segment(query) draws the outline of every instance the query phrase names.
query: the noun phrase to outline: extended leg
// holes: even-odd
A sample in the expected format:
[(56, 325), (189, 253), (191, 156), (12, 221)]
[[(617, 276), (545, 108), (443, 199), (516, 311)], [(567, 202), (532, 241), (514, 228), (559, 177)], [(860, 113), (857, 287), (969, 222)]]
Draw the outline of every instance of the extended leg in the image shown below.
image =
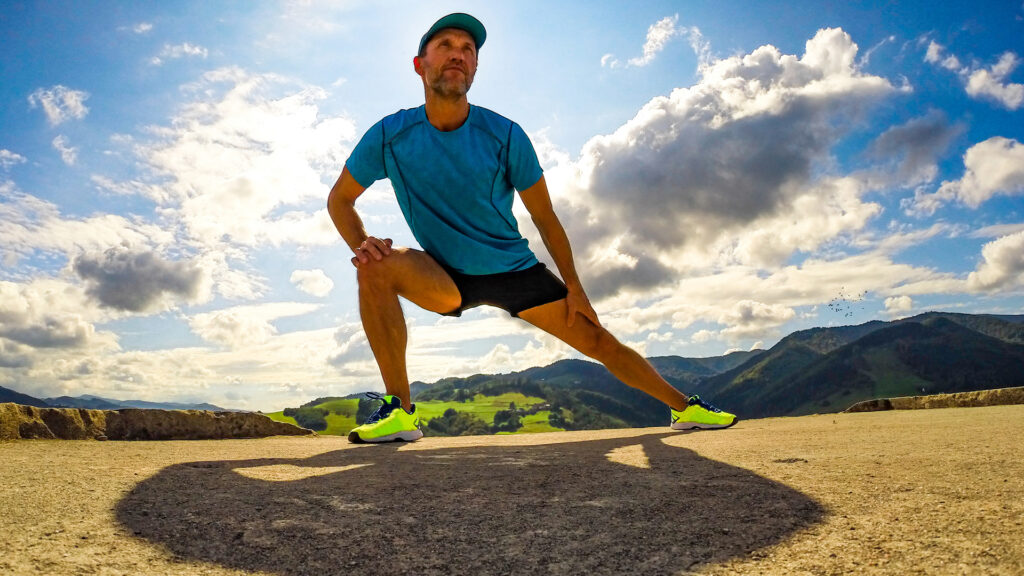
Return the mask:
[(661, 377), (649, 362), (638, 353), (620, 342), (604, 328), (594, 323), (582, 315), (577, 315), (573, 328), (566, 325), (567, 309), (565, 300), (560, 300), (520, 312), (519, 317), (558, 338), (582, 353), (604, 364), (609, 371), (627, 385), (641, 390), (676, 410), (683, 410), (687, 405), (689, 399)]
[(360, 313), (365, 333), (379, 367), (388, 394), (398, 396), (407, 410), (411, 407), (410, 394), (406, 363), (407, 329), (399, 297), (404, 297), (423, 308), (440, 313), (449, 312), (460, 305), (461, 297), (453, 281), (434, 259), (422, 251), (407, 249), (393, 249), (392, 254), (379, 261), (371, 261), (357, 267)]

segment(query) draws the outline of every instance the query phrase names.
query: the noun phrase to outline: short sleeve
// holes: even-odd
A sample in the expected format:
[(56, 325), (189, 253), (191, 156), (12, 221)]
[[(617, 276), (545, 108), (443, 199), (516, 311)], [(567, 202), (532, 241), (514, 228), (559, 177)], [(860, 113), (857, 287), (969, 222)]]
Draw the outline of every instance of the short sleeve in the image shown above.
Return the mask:
[(509, 181), (516, 190), (523, 191), (537, 183), (544, 173), (540, 165), (534, 147), (526, 134), (518, 124), (512, 122), (509, 139), (508, 170)]
[(365, 188), (386, 177), (383, 149), (383, 120), (374, 125), (366, 132), (353, 150), (345, 164), (349, 172), (358, 183)]

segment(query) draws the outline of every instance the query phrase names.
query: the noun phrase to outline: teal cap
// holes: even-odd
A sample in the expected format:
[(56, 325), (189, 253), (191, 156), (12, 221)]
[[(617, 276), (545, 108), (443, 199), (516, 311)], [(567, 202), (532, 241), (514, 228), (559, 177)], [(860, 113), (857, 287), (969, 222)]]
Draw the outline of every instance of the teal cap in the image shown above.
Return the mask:
[(418, 54), (422, 54), (425, 46), (433, 36), (443, 29), (448, 28), (453, 28), (462, 30), (470, 34), (474, 39), (478, 52), (484, 43), (486, 38), (486, 31), (482, 23), (477, 19), (469, 14), (461, 13), (453, 13), (443, 17), (434, 23), (431, 27), (422, 37), (419, 46)]

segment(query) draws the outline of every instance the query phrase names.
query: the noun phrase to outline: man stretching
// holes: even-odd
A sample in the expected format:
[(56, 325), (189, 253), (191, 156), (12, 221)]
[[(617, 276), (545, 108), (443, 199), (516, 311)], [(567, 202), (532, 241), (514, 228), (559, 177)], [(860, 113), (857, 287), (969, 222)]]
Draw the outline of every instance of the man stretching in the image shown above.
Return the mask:
[[(413, 65), (424, 86), (425, 105), (391, 114), (372, 126), (356, 146), (328, 197), (328, 209), (334, 224), (354, 254), (351, 260), (357, 271), (361, 322), (385, 384), (384, 406), (348, 435), (352, 442), (413, 441), (423, 436), (410, 394), (406, 365), (407, 330), (399, 296), (425, 309), (447, 316), (460, 316), (463, 310), (484, 304), (496, 306), (554, 336), (602, 364), (621, 381), (656, 398), (670, 407), (672, 429), (723, 428), (733, 424), (736, 417), (679, 392), (661, 377), (642, 356), (622, 344), (601, 325), (576, 273), (568, 238), (552, 208), (543, 173), (530, 140), (519, 125), (491, 111), (468, 103), (467, 96), (477, 69), (478, 52), (487, 37), (484, 26), (471, 15), (458, 13), (442, 17), (422, 36)], [(391, 181), (405, 219), (423, 250), (393, 247), (391, 239), (368, 235), (353, 205), (367, 187), (385, 177)], [(561, 280), (539, 262), (520, 233), (511, 208), (517, 190), (561, 276)]]

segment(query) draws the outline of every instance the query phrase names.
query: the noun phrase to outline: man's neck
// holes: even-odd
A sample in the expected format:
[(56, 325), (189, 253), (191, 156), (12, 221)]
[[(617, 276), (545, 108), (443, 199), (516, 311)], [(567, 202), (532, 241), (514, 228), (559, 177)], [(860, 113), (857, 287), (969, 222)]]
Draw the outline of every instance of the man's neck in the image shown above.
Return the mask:
[(469, 104), (466, 96), (453, 100), (434, 95), (428, 92), (426, 96), (425, 110), (429, 123), (437, 129), (444, 132), (456, 130), (464, 124), (469, 114)]

